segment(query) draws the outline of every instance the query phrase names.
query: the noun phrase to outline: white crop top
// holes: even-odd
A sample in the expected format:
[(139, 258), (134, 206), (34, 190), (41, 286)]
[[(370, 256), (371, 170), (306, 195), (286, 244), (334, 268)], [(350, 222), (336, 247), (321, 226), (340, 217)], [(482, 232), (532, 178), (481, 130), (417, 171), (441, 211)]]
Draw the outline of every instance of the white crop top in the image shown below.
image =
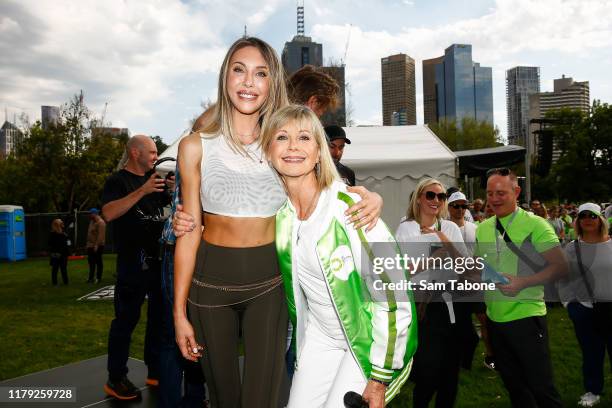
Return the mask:
[(201, 167), (201, 186), (200, 191), (202, 206), (204, 211), (215, 214), (234, 217), (258, 217), (265, 218), (274, 216), (287, 199), (287, 197), (278, 175), (268, 164), (264, 157), (258, 142), (245, 146), (250, 158), (232, 150), (224, 135), (212, 138), (202, 138), (203, 153)]

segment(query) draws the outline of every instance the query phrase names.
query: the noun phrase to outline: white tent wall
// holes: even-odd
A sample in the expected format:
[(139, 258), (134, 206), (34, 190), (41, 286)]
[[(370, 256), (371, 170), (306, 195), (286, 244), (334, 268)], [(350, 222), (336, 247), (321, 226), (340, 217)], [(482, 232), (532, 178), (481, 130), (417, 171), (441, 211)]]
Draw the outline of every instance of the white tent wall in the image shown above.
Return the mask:
[[(344, 129), (352, 144), (346, 145), (342, 162), (353, 169), (356, 174), (357, 184), (379, 193), (383, 197), (384, 203), (382, 218), (394, 233), (401, 217), (406, 213), (410, 194), (422, 177), (435, 177), (447, 186), (456, 185), (457, 157), (436, 136), (427, 126), (384, 126), (350, 127)], [(174, 142), (160, 157), (176, 157), (181, 137)], [(163, 172), (174, 170), (175, 162), (166, 162), (161, 165), (159, 170)]]
[(357, 183), (383, 196), (384, 204), (382, 218), (393, 232), (406, 212), (410, 195), (420, 180), (425, 177), (433, 177), (444, 183), (446, 187), (456, 185), (457, 158), (451, 150), (447, 148), (427, 126), (381, 126), (344, 128), (352, 143), (345, 147), (342, 163), (355, 170)]

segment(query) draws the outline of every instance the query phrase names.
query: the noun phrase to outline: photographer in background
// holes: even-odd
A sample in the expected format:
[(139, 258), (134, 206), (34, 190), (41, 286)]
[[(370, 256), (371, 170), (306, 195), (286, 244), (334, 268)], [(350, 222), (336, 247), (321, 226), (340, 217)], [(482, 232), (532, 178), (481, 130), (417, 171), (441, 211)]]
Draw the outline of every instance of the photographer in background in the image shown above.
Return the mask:
[(147, 321), (144, 356), (145, 363), (148, 368), (147, 384), (157, 386), (159, 375), (159, 353), (161, 333), (159, 316), (161, 316), (161, 292), (159, 250), (159, 241), (163, 224), (163, 207), (170, 202), (169, 191), (174, 189), (174, 178), (162, 179), (153, 170), (158, 157), (155, 143), (150, 137), (143, 135), (136, 135), (129, 140), (126, 146), (127, 161), (125, 167), (109, 177), (105, 184), (102, 199), (102, 215), (105, 221), (114, 223), (114, 240), (117, 252), (117, 262), (116, 267), (117, 279), (114, 294), (115, 317), (112, 322), (109, 333), (107, 366), (109, 377), (104, 389), (107, 394), (121, 400), (132, 400), (141, 398), (140, 392), (127, 377), (127, 363), (132, 332), (139, 321), (141, 306), (148, 295)]

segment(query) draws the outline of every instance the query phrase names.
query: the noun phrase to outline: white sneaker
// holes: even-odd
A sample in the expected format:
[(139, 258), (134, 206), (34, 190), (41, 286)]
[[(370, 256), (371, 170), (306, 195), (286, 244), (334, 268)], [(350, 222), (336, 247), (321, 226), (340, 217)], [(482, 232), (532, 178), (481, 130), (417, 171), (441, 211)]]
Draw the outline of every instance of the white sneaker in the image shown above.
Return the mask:
[(600, 403), (600, 396), (592, 393), (588, 392), (581, 396), (581, 397), (579, 401), (578, 400), (578, 405), (582, 407), (592, 407)]

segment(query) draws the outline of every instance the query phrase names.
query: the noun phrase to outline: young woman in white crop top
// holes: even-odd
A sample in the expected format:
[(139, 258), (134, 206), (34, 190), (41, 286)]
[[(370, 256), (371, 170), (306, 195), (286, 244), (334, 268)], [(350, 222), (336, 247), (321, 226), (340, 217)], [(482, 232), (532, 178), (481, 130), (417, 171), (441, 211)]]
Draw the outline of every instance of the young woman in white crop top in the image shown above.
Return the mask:
[[(287, 330), (287, 313), (274, 242), (275, 234), (275, 213), (286, 200), (282, 185), (262, 155), (258, 140), (260, 131), (272, 113), (287, 104), (283, 69), (275, 52), (267, 43), (256, 38), (248, 37), (237, 40), (230, 48), (222, 64), (218, 85), (218, 99), (209, 118), (201, 130), (181, 140), (178, 156), (184, 212), (193, 215), (193, 227), (177, 240), (175, 254), (175, 289), (174, 320), (177, 343), (184, 357), (193, 361), (201, 357), (212, 404), (217, 407), (251, 406), (274, 407), (278, 404), (281, 381), (285, 371), (283, 362)], [(380, 213), (380, 202), (376, 198), (360, 205), (352, 211), (361, 209), (361, 222), (368, 222)], [(245, 356), (244, 377), (240, 379), (238, 363), (239, 327), (242, 331)]]

